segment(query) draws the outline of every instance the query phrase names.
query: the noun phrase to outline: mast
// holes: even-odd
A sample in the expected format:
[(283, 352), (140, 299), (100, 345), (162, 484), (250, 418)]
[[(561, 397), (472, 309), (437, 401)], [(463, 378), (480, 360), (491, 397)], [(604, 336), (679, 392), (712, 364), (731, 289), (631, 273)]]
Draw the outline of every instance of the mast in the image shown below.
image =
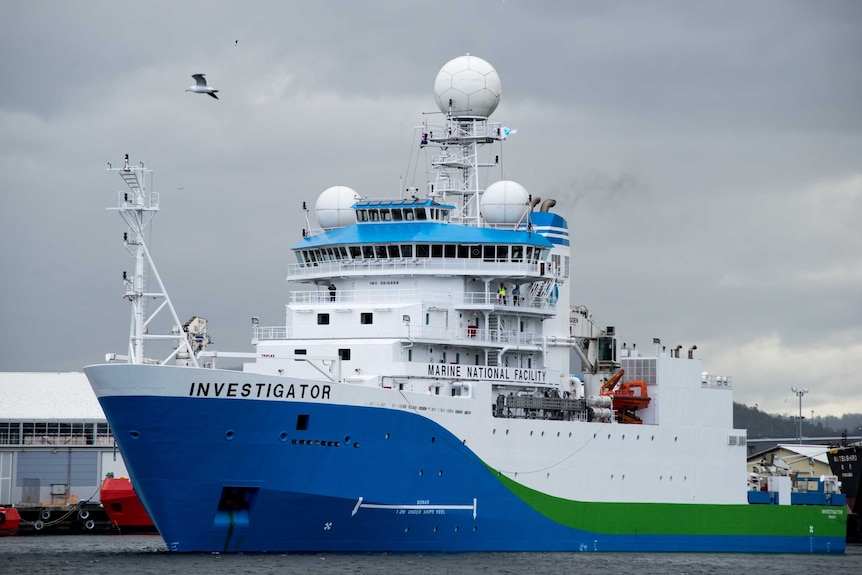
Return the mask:
[[(172, 360), (198, 367), (196, 355), (190, 342), (186, 327), (179, 320), (147, 246), (147, 242), (152, 220), (159, 208), (159, 194), (147, 188), (147, 180), (152, 186), (152, 170), (145, 168), (143, 162), (138, 165), (131, 165), (126, 153), (122, 167), (114, 168), (109, 162), (107, 171), (119, 173), (129, 191), (118, 191), (118, 208), (106, 208), (117, 211), (129, 227), (123, 236), (124, 247), (134, 259), (134, 270), (131, 275), (124, 271), (123, 278), (125, 289), (124, 296), (132, 305), (132, 310), (128, 350), (128, 356), (115, 356), (109, 353), (109, 359), (123, 359), (132, 364), (157, 363), (163, 365)], [(175, 341), (174, 350), (162, 361), (148, 359), (145, 354), (146, 341)], [(150, 333), (151, 322), (165, 309), (171, 315), (174, 327), (169, 334)], [(154, 312), (148, 313), (147, 304), (151, 300), (163, 300)], [(157, 291), (148, 291), (150, 275), (155, 281)]]
[(440, 147), (440, 152), (432, 157), (431, 166), (436, 175), (431, 181), (428, 193), (428, 198), (442, 197), (443, 202), (450, 202), (458, 206), (458, 210), (453, 214), (452, 221), (459, 224), (477, 226), (481, 225), (479, 209), (482, 191), (479, 178), (481, 168), (495, 167), (496, 163), (482, 163), (479, 159), (479, 151), (483, 145), (499, 142), (502, 127), (500, 123), (489, 122), (487, 117), (461, 117), (450, 108), (447, 113), (444, 129), (430, 129), (427, 139)]

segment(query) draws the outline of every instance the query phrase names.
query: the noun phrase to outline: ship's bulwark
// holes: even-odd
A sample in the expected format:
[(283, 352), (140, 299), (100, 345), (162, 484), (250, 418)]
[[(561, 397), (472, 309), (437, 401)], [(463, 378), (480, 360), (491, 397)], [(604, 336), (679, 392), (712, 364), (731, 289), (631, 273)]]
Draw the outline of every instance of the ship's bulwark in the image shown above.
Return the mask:
[[(85, 370), (113, 428), (137, 491), (170, 549), (177, 551), (601, 551), (844, 552), (845, 512), (841, 507), (589, 502), (589, 492), (577, 501), (557, 498), (527, 487), (485, 465), (468, 438), (457, 438), (420, 411), (338, 403), (337, 390), (345, 384), (331, 384), (330, 397), (261, 399), (189, 396), (194, 383), (232, 374), (236, 383), (258, 383), (253, 374), (173, 367), (120, 364), (89, 367)], [(282, 377), (284, 386), (297, 381)]]

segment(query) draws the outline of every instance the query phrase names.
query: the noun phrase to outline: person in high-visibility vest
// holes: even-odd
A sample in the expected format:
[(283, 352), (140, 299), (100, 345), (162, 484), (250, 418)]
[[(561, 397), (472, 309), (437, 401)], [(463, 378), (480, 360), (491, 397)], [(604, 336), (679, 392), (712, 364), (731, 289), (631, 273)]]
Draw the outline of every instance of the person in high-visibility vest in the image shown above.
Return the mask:
[(503, 283), (501, 283), (498, 290), (498, 303), (503, 304), (501, 305), (506, 305), (506, 290)]

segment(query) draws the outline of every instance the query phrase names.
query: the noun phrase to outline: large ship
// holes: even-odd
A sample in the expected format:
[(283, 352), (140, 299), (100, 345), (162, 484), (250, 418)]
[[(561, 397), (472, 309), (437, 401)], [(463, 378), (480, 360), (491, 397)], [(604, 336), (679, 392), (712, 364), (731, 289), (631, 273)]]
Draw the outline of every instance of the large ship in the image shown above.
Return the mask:
[[(614, 327), (597, 324), (588, 308), (570, 302), (570, 232), (553, 199), (542, 200), (514, 181), (479, 176), (500, 170), (500, 147), (513, 130), (490, 119), (502, 95), (499, 75), (488, 62), (469, 54), (446, 63), (433, 88), (440, 113), (417, 128), (416, 144), (430, 163), (425, 188), (403, 188), (394, 197), (371, 199), (346, 186), (333, 186), (320, 193), (287, 267), (287, 280), (303, 289), (289, 291), (284, 325), (268, 328), (252, 317), (250, 352), (211, 351), (204, 317), (180, 322), (147, 247), (148, 227), (160, 200), (145, 184), (149, 170), (128, 160), (116, 169), (129, 188), (119, 193), (117, 210), (130, 227), (123, 239), (136, 267), (123, 281), (133, 311), (127, 355), (109, 354), (105, 363), (84, 368), (118, 441), (136, 491), (170, 550), (181, 552), (441, 551), (662, 551), (842, 553), (845, 549), (845, 507), (829, 494), (792, 506), (790, 482), (776, 482), (763, 504), (750, 504), (746, 468), (746, 431), (732, 426), (732, 378), (705, 373), (693, 347), (627, 347)], [(170, 340), (164, 359), (149, 358), (144, 346)], [(174, 328), (159, 336), (151, 319), (167, 312)], [(242, 358), (242, 370), (216, 368), (226, 358)], [(145, 302), (162, 301), (151, 314)]]

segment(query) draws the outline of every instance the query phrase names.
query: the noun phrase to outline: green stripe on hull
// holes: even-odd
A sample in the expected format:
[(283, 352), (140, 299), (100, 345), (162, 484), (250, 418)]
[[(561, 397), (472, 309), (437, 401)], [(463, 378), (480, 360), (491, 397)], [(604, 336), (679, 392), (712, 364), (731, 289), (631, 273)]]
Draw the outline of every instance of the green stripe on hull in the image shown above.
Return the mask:
[(563, 499), (540, 492), (518, 483), (499, 473), (494, 474), (514, 494), (543, 516), (568, 527), (588, 532), (607, 534), (677, 535), (721, 535), (846, 537), (846, 509), (838, 506), (729, 504), (711, 504), (588, 502)]

